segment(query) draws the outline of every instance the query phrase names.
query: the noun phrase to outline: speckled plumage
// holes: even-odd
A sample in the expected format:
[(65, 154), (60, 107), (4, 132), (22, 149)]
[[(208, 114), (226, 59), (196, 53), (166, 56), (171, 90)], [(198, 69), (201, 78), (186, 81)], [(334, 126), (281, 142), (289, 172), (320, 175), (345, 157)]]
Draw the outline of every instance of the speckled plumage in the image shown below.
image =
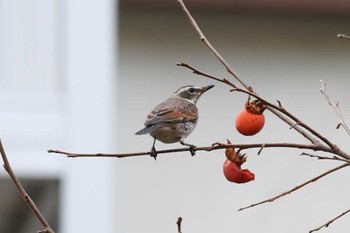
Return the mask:
[(196, 104), (201, 95), (206, 91), (213, 87), (213, 85), (205, 87), (185, 86), (180, 88), (171, 96), (166, 100), (154, 108), (149, 114), (145, 122), (145, 128), (137, 132), (136, 135), (149, 134), (154, 138), (164, 143), (171, 143), (180, 142), (185, 145), (190, 145), (183, 142), (184, 138), (191, 134), (195, 128), (198, 121), (198, 111)]

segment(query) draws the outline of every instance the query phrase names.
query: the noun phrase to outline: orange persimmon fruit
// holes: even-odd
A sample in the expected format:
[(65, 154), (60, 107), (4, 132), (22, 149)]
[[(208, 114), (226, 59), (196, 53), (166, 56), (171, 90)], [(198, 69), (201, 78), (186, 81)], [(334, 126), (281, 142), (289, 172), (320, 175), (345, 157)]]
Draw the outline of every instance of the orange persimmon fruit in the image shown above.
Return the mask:
[(265, 120), (265, 118), (263, 114), (258, 114), (249, 112), (247, 109), (243, 109), (238, 113), (236, 117), (235, 124), (237, 131), (246, 136), (251, 136), (256, 134), (261, 131), (264, 126)]
[(245, 108), (238, 113), (236, 117), (235, 124), (237, 131), (246, 136), (251, 136), (256, 134), (261, 131), (264, 126), (265, 122), (265, 118), (263, 114), (264, 111), (266, 107), (265, 106), (261, 101), (257, 100), (250, 102), (250, 97), (249, 95), (248, 99), (245, 104)]

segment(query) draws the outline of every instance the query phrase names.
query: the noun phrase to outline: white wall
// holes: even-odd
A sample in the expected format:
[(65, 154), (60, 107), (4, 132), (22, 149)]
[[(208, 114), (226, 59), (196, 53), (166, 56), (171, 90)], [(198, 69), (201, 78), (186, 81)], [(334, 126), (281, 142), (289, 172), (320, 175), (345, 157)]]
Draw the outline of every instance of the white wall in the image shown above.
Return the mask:
[[(148, 157), (129, 158), (118, 160), (118, 232), (175, 232), (177, 216), (183, 216), (183, 232), (305, 232), (347, 209), (349, 205), (348, 171), (341, 171), (294, 194), (270, 204), (242, 212), (236, 212), (241, 207), (280, 193), (336, 165), (331, 162), (318, 161), (298, 156), (301, 151), (284, 149), (265, 149), (260, 157), (256, 156), (257, 150), (246, 151), (249, 160), (245, 165), (257, 175), (254, 182), (242, 185), (228, 183), (221, 172), (224, 159), (223, 150), (209, 153), (202, 152), (193, 157), (188, 154), (160, 155), (157, 162)], [(319, 79), (326, 80), (330, 96), (341, 101), (341, 109), (346, 120), (350, 117), (348, 92), (350, 68), (348, 64), (349, 54), (349, 42), (337, 39), (337, 33), (348, 33), (349, 18), (326, 17), (241, 14), (214, 12), (192, 12), (208, 38), (247, 83), (253, 86), (255, 90), (270, 101), (280, 100), (284, 106), (320, 132), (348, 150), (348, 136), (341, 130), (336, 130), (337, 117), (319, 92)], [(188, 84), (204, 85), (216, 84), (215, 88), (206, 93), (198, 102), (201, 117), (195, 131), (186, 141), (199, 146), (209, 145), (214, 142), (225, 142), (227, 138), (236, 143), (267, 142), (307, 142), (271, 114), (266, 113), (267, 122), (263, 131), (255, 137), (243, 137), (234, 130), (234, 116), (243, 106), (246, 96), (229, 92), (226, 86), (192, 74), (187, 70), (176, 67), (175, 62), (188, 62), (204, 71), (222, 77), (231, 78), (213, 56), (202, 44), (181, 10), (140, 9), (136, 10), (122, 8), (120, 16), (120, 48), (119, 119), (118, 123), (120, 150), (124, 152), (146, 151), (150, 149), (153, 140), (148, 136), (134, 136), (135, 132), (141, 128), (148, 113), (155, 105), (164, 100), (180, 86)], [(330, 226), (330, 231), (339, 232), (349, 228), (345, 218)], [(181, 145), (166, 145), (158, 143), (157, 148), (175, 148)]]
[[(67, 1), (66, 10), (66, 22), (65, 26), (67, 38), (67, 91), (66, 101), (67, 105), (66, 126), (66, 141), (68, 151), (103, 151), (110, 152), (116, 147), (115, 128), (116, 103), (115, 96), (116, 88), (115, 59), (116, 45), (115, 34), (116, 24), (115, 5), (113, 0), (95, 1), (87, 1), (77, 0), (75, 1)], [(116, 209), (110, 207), (114, 202), (115, 185), (114, 168), (112, 161), (96, 158), (90, 159), (78, 159), (66, 164), (67, 169), (64, 175), (63, 193), (62, 232), (113, 232), (113, 217)]]
[[(56, 149), (76, 151), (101, 151), (110, 152), (115, 150), (116, 144), (115, 124), (116, 120), (116, 101), (115, 97), (117, 76), (115, 72), (116, 32), (117, 19), (115, 2), (111, 0), (95, 1), (84, 1), (14, 0), (10, 1), (0, 0), (0, 7), (0, 128), (1, 138), (11, 163), (17, 175), (27, 178), (58, 178), (61, 182), (60, 230), (55, 232), (113, 232), (113, 216), (115, 212), (111, 205), (114, 201), (115, 183), (112, 161), (98, 159), (74, 160), (58, 155), (47, 154), (47, 149)], [(1, 168), (0, 176), (8, 177)]]

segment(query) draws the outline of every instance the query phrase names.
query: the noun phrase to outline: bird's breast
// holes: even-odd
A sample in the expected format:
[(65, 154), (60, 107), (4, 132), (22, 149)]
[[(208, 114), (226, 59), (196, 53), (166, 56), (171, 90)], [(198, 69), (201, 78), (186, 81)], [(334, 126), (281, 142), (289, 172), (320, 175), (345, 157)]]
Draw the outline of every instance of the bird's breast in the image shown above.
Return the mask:
[(160, 141), (164, 143), (172, 143), (179, 142), (181, 138), (185, 138), (192, 133), (196, 126), (197, 122), (198, 121), (191, 121), (193, 122), (189, 122), (170, 124), (160, 124), (150, 135)]

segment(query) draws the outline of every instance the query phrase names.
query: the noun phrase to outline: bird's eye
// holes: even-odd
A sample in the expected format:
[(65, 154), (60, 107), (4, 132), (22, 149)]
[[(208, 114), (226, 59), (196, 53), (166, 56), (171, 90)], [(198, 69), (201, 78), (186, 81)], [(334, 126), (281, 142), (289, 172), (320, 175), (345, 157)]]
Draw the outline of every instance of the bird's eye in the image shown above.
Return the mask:
[(194, 88), (190, 88), (188, 91), (191, 93), (192, 93), (196, 90)]

